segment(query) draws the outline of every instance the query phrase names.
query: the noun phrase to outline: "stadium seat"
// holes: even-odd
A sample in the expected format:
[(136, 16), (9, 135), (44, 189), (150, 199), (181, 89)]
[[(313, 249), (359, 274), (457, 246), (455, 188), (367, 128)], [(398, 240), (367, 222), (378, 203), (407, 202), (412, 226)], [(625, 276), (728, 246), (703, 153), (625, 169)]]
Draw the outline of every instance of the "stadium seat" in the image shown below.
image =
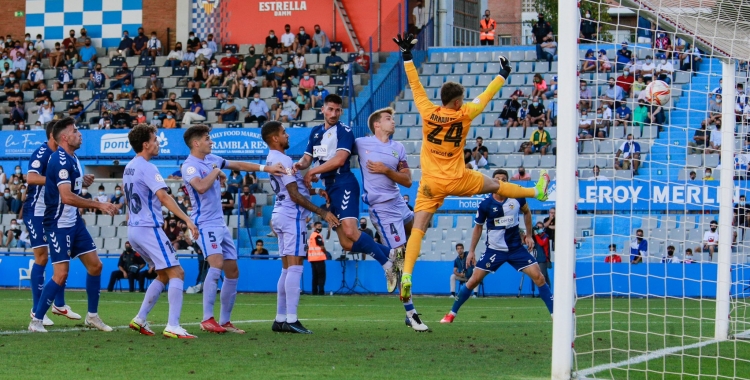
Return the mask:
[(442, 216), (438, 216), (437, 223), (437, 228), (453, 228), (453, 216), (448, 216), (444, 215)]
[(487, 51), (481, 51), (477, 53), (476, 58), (476, 62), (488, 62), (493, 60), (492, 53)]
[(509, 168), (516, 168), (522, 165), (523, 163), (523, 157), (525, 157), (521, 155), (511, 154), (506, 157), (506, 159), (505, 166)]

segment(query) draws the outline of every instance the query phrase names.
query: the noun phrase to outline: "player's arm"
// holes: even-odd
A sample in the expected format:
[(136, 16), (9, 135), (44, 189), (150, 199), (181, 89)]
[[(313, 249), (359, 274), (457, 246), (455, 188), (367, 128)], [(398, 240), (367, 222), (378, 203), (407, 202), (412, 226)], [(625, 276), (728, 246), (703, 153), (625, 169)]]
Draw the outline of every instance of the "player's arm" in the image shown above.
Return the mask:
[(414, 64), (411, 60), (405, 60), (404, 65), (405, 71), (407, 75), (408, 81), (413, 94), (414, 102), (423, 118), (427, 115), (431, 114), (434, 110), (438, 108), (428, 97), (424, 88), (419, 79), (419, 76), (416, 68)]
[(346, 163), (350, 156), (350, 152), (346, 150), (338, 149), (334, 157), (323, 164), (310, 169), (306, 175), (308, 177), (336, 170), (343, 166)]
[(29, 171), (28, 173), (27, 171), (27, 184), (30, 185), (41, 185), (41, 186), (45, 185), (46, 181), (46, 177), (41, 175), (36, 172)]
[(467, 269), (468, 267), (476, 265), (475, 250), (478, 243), (481, 237), (482, 231), (484, 227), (484, 224), (475, 223), (474, 228), (472, 233), (471, 242), (469, 246), (469, 255), (467, 256), (466, 265)]
[(107, 202), (98, 202), (85, 199), (77, 195), (72, 192), (70, 182), (63, 182), (58, 184), (58, 189), (62, 203), (79, 208), (93, 208), (102, 211), (102, 213), (112, 216), (116, 214), (118, 210), (118, 206)]
[(190, 240), (194, 237), (199, 236), (199, 232), (197, 226), (193, 222), (182, 210), (177, 203), (173, 197), (168, 194), (163, 188), (156, 192), (156, 196), (162, 204), (178, 218), (185, 222), (192, 235)]
[(501, 56), (499, 61), (500, 61), (501, 68), (499, 73), (488, 86), (483, 93), (482, 93), (470, 103), (465, 104), (469, 110), (469, 115), (472, 119), (478, 116), (482, 112), (489, 102), (503, 86), (509, 76), (512, 69), (507, 58)]
[(312, 155), (307, 153), (305, 153), (301, 159), (296, 163), (294, 164), (294, 168), (298, 170), (304, 170), (308, 168), (309, 168), (312, 163)]
[(533, 250), (535, 241), (533, 237), (532, 214), (528, 205), (529, 204), (525, 204), (520, 208), (523, 214), (525, 227), (527, 232), (525, 236), (525, 242), (529, 250)]
[(396, 183), (410, 189), (412, 184), (411, 173), (410, 169), (406, 166), (406, 162), (399, 162), (397, 170), (391, 169), (381, 162), (374, 162), (368, 160), (366, 164), (367, 168), (371, 173), (377, 173), (382, 174)]
[(287, 174), (285, 169), (281, 163), (276, 163), (275, 165), (269, 166), (246, 162), (236, 161), (226, 161), (225, 168), (232, 170), (244, 171), (253, 172), (264, 172), (269, 173), (273, 175), (283, 175)]
[(291, 198), (294, 203), (301, 206), (310, 211), (315, 213), (324, 218), (329, 225), (338, 226), (340, 222), (333, 214), (328, 211), (324, 210), (319, 207), (315, 205), (306, 197), (299, 193), (298, 187), (296, 182), (292, 181), (285, 186)]
[(191, 179), (189, 183), (199, 194), (203, 194), (207, 191), (212, 187), (214, 183), (222, 172), (220, 168), (216, 167), (205, 177), (201, 178), (197, 176)]

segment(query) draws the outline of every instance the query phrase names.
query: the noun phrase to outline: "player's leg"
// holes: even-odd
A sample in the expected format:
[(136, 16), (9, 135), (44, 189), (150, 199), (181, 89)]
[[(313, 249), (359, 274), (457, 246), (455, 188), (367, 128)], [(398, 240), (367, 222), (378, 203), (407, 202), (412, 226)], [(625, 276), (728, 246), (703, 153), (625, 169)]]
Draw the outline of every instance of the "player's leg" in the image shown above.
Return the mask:
[(233, 326), (231, 322), (231, 314), (236, 300), (239, 271), (237, 263), (237, 252), (233, 242), (232, 236), (228, 228), (224, 228), (224, 235), (220, 244), (223, 252), (224, 262), (224, 270), (225, 276), (220, 296), (221, 300), (220, 325), (230, 332), (244, 334), (244, 331)]
[[(57, 292), (62, 291), (62, 285), (67, 279), (69, 268), (69, 259), (66, 253), (62, 253), (62, 247), (58, 244), (58, 249), (52, 253), (53, 274), (51, 279), (44, 285), (38, 302), (33, 311), (33, 316), (44, 316), (47, 312), (54, 301)], [(34, 317), (30, 323), (28, 329), (33, 332), (46, 332), (43, 326), (43, 321)]]
[(283, 324), (282, 331), (294, 333), (311, 334), (312, 332), (303, 326), (298, 319), (297, 312), (300, 295), (300, 284), (303, 271), (303, 256), (286, 256), (288, 265), (287, 271), (287, 276), (285, 280), (286, 300), (286, 322)]
[[(401, 282), (401, 286), (400, 297), (402, 301), (408, 301), (411, 297), (412, 275), (416, 261), (421, 251), (421, 245), (429, 222), (442, 201), (435, 201), (431, 199), (423, 200), (420, 191), (415, 202), (415, 209), (410, 238), (407, 242), (404, 260), (404, 267)], [(424, 207), (424, 211), (419, 209)]]
[(277, 332), (283, 332), (282, 327), (286, 320), (286, 315), (287, 311), (286, 304), (286, 290), (285, 286), (288, 273), (288, 264), (287, 257), (283, 254), (288, 251), (287, 242), (287, 237), (282, 228), (285, 223), (278, 222), (274, 223), (272, 217), (271, 229), (277, 235), (278, 239), (279, 252), (282, 260), (282, 267), (281, 274), (277, 283), (277, 311), (276, 316), (272, 325), (272, 331)]
[(161, 250), (162, 246), (157, 245), (155, 241), (146, 241), (151, 237), (147, 235), (146, 228), (132, 227), (128, 231), (128, 240), (135, 251), (140, 253), (143, 258), (147, 263), (149, 267), (155, 267), (157, 272), (157, 277), (149, 286), (145, 294), (140, 308), (136, 316), (130, 322), (129, 327), (143, 335), (152, 336), (156, 334), (151, 330), (147, 320), (148, 315), (155, 305), (169, 280), (168, 275), (163, 271), (164, 265), (156, 267), (154, 261), (158, 256), (154, 250)]
[[(98, 310), (101, 286), (101, 273), (103, 265), (95, 249), (87, 252), (83, 252), (76, 255), (75, 253), (77, 246), (75, 242), (72, 249), (71, 257), (77, 257), (80, 259), (87, 271), (86, 282), (86, 290), (88, 302), (88, 312), (84, 321), (85, 326), (98, 329), (107, 332), (112, 331), (112, 328), (104, 323), (98, 315)], [(82, 244), (82, 246), (95, 246), (93, 239), (90, 244)], [(84, 235), (80, 233), (75, 237), (71, 236), (71, 239)], [(91, 239), (84, 227), (83, 232)]]
[[(458, 293), (456, 299), (453, 304), (451, 311), (441, 319), (440, 323), (452, 323), (460, 308), (471, 296), (474, 290), (492, 270), (493, 272), (502, 265), (505, 261), (496, 259), (493, 263), (489, 258), (485, 259), (485, 257), (489, 257), (490, 251), (488, 250), (479, 260), (471, 277), (461, 289)], [(481, 262), (484, 269), (487, 263), (491, 264), (488, 270), (478, 268)]]
[(199, 230), (199, 241), (209, 268), (203, 283), (203, 318), (201, 324), (201, 329), (205, 331), (220, 333), (226, 332), (226, 329), (222, 328), (214, 318), (214, 305), (218, 288), (218, 284), (224, 265), (224, 260), (218, 234), (222, 229), (219, 227), (204, 228)]
[[(549, 176), (545, 170), (543, 170), (539, 179), (534, 188), (527, 188), (508, 182), (500, 182), (494, 179), (482, 175), (483, 179), (481, 190), (477, 193), (482, 194), (495, 193), (507, 198), (535, 198), (543, 201), (547, 199), (548, 191), (550, 180)], [(466, 172), (478, 174), (477, 172)]]
[[(33, 248), (34, 256), (34, 263), (33, 263), (30, 275), (30, 285), (32, 293), (32, 300), (31, 317), (34, 318), (34, 310), (41, 296), (42, 290), (44, 287), (44, 273), (48, 260), (48, 255), (47, 246), (44, 245), (40, 247)], [(55, 324), (47, 315), (43, 315), (43, 326), (51, 326)], [(63, 294), (61, 290), (58, 294)]]
[(520, 270), (525, 274), (529, 276), (539, 289), (539, 293), (540, 297), (544, 302), (547, 307), (551, 315), (553, 312), (553, 296), (544, 276), (541, 271), (539, 266), (536, 262)]

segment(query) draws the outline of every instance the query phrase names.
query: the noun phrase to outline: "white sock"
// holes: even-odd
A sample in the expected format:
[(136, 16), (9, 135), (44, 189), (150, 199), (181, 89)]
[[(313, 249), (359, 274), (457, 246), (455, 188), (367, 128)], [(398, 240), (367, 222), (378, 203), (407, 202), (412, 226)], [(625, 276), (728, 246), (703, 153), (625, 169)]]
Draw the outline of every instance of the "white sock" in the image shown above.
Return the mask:
[(287, 314), (286, 317), (286, 322), (289, 323), (293, 323), (297, 322), (297, 315), (295, 314)]
[(275, 321), (281, 323), (286, 321), (286, 314), (277, 314), (275, 318)]
[(393, 266), (393, 262), (392, 261), (388, 261), (382, 266), (384, 270), (388, 270), (389, 269)]

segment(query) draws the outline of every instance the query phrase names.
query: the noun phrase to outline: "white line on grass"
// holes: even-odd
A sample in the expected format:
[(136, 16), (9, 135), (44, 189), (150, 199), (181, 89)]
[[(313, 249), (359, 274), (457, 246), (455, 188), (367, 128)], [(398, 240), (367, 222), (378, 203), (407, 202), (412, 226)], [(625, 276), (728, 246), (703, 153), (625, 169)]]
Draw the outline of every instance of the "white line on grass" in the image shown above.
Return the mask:
[[(666, 356), (678, 352), (702, 347), (718, 343), (721, 341), (714, 339), (683, 346), (666, 348), (618, 362), (605, 364), (578, 371), (578, 379), (587, 379), (586, 376), (592, 375), (601, 372), (621, 367), (634, 365)], [(738, 338), (745, 338), (750, 337), (750, 330), (734, 335)]]

